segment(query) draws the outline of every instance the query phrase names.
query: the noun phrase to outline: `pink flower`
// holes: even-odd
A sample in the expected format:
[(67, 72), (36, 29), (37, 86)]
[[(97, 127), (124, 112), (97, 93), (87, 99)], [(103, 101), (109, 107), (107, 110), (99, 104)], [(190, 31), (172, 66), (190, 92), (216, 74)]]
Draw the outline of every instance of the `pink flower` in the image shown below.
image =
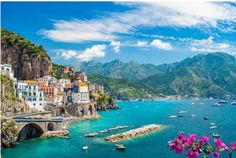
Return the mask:
[(229, 147), (230, 147), (234, 150), (236, 150), (236, 142), (232, 143), (230, 143)]
[(182, 145), (178, 145), (180, 146), (177, 146), (175, 150), (176, 152), (176, 153), (180, 154), (184, 152), (184, 146)]
[(220, 157), (220, 153), (218, 152), (214, 152), (214, 158), (219, 158)]
[(204, 143), (208, 143), (210, 139), (210, 137), (208, 136), (204, 136), (200, 138), (199, 141), (200, 144)]
[(185, 135), (182, 133), (181, 132), (178, 136), (179, 141), (180, 140), (185, 139)]
[(220, 139), (216, 139), (215, 138), (214, 143), (217, 148), (222, 150), (227, 149), (227, 145), (226, 147), (225, 143), (222, 143), (224, 142)]
[(197, 136), (196, 134), (191, 134), (190, 133), (189, 138), (192, 142), (196, 140)]
[(187, 157), (190, 158), (197, 158), (199, 155), (200, 154), (196, 151), (188, 151), (187, 153)]

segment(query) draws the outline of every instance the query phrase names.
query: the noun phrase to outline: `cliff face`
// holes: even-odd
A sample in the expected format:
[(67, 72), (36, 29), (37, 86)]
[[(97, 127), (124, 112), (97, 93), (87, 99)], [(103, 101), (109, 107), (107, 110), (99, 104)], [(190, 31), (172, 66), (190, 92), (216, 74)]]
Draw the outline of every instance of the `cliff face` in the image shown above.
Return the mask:
[(25, 39), (18, 35), (14, 33), (1, 29), (1, 42), (2, 46), (1, 61), (2, 64), (11, 64), (13, 68), (15, 75), (16, 79), (35, 79), (50, 74), (52, 69), (52, 64), (50, 58), (42, 46), (38, 46)]
[(19, 100), (16, 96), (16, 94), (13, 88), (13, 81), (11, 81), (9, 77), (4, 75), (0, 75), (1, 79), (1, 109), (0, 113), (1, 117), (1, 143), (2, 147), (10, 147), (14, 146), (17, 136), (17, 130), (15, 121), (12, 119), (8, 117), (11, 116), (14, 114), (22, 113), (27, 112), (31, 112), (28, 110), (30, 110), (28, 106), (25, 104), (23, 100)]

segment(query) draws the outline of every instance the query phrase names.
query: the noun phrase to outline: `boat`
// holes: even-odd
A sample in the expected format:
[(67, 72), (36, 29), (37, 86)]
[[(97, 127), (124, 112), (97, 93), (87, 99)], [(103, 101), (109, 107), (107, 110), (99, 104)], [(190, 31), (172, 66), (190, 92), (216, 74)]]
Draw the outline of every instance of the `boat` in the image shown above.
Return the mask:
[(205, 116), (204, 119), (204, 120), (208, 120), (209, 118)]
[(88, 146), (83, 146), (82, 149), (84, 150), (88, 150)]
[(190, 116), (194, 117), (197, 116), (193, 114)]
[(130, 127), (128, 126), (116, 126), (111, 128), (107, 129), (110, 131), (112, 131), (122, 129)]
[(222, 106), (222, 104), (218, 103), (214, 103), (216, 104), (212, 104), (211, 106), (216, 107)]
[(214, 129), (218, 127), (216, 126), (211, 126), (210, 129)]
[(186, 111), (180, 111), (179, 114), (182, 114), (188, 112)]
[(122, 144), (117, 144), (116, 146), (116, 150), (119, 151), (125, 151), (126, 149), (126, 147)]
[(223, 100), (221, 100), (217, 103), (222, 104), (227, 104), (227, 102)]
[(179, 114), (178, 117), (183, 117), (184, 115), (183, 114)]
[(169, 118), (176, 118), (178, 116), (174, 115), (170, 115), (172, 116), (169, 116)]
[(211, 126), (214, 126), (216, 124), (214, 123), (210, 123)]
[(236, 102), (232, 102), (231, 105), (236, 105)]
[(106, 129), (104, 130), (99, 131), (99, 133), (108, 133), (110, 131)]
[(84, 137), (95, 137), (99, 134), (97, 133), (89, 133), (84, 135), (86, 136)]
[(221, 135), (213, 133), (212, 136), (217, 139), (222, 137), (221, 136)]

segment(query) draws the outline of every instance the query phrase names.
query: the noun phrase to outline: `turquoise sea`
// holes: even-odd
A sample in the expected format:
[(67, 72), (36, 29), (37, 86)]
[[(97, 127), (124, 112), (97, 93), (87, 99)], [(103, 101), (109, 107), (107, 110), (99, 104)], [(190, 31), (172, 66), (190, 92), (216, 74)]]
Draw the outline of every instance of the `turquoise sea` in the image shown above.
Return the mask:
[[(212, 135), (212, 133), (216, 133), (220, 134), (225, 142), (236, 142), (236, 106), (234, 106), (229, 104), (222, 107), (214, 107), (210, 106), (217, 101), (187, 101), (146, 101), (118, 102), (118, 105), (122, 108), (119, 110), (100, 112), (101, 119), (97, 120), (81, 121), (72, 122), (69, 126), (70, 135), (70, 139), (55, 138), (43, 139), (38, 138), (24, 141), (17, 145), (15, 148), (2, 150), (2, 157), (5, 158), (173, 158), (178, 157), (182, 158), (186, 155), (176, 155), (173, 151), (169, 151), (167, 144), (168, 141), (176, 137), (180, 131), (187, 133), (185, 134), (196, 133), (199, 135)], [(88, 138), (84, 137), (84, 134), (97, 131), (119, 125), (127, 125), (131, 128), (134, 128), (153, 123), (161, 124), (167, 127), (149, 135), (122, 142), (128, 149), (124, 152), (119, 152), (114, 149), (115, 143), (109, 143), (102, 140), (109, 134), (102, 134), (95, 138)], [(180, 110), (187, 111), (182, 118), (169, 119), (169, 115), (177, 115)], [(210, 122), (216, 123), (217, 127), (216, 129), (210, 129)], [(85, 152), (81, 150), (83, 145), (88, 145), (89, 150)], [(209, 120), (203, 120), (203, 116), (208, 116)], [(226, 155), (222, 155), (221, 157), (226, 157)], [(192, 114), (197, 116), (193, 117), (192, 118)], [(236, 157), (236, 152), (233, 156)]]

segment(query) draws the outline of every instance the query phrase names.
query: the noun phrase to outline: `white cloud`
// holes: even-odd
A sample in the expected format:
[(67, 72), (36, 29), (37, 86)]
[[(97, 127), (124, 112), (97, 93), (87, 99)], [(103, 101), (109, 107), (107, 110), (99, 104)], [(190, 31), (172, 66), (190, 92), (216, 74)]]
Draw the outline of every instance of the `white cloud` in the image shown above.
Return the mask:
[(57, 56), (59, 56), (65, 59), (69, 59), (73, 58), (77, 56), (77, 54), (81, 53), (80, 52), (73, 50), (68, 50), (60, 49), (56, 49), (58, 50), (54, 50), (57, 54)]
[(55, 41), (62, 42), (72, 42), (76, 43), (86, 41), (112, 41), (117, 40), (120, 34), (129, 34), (133, 32), (137, 31), (137, 27), (141, 26), (156, 27), (165, 27), (165, 26), (181, 28), (186, 27), (207, 28), (216, 28), (220, 31), (230, 31), (235, 30), (233, 25), (236, 21), (236, 8), (235, 6), (225, 2), (166, 2), (161, 2), (153, 3), (121, 3), (124, 5), (131, 6), (131, 10), (126, 12), (115, 13), (111, 13), (107, 16), (95, 19), (85, 20), (73, 19), (75, 20), (60, 20), (54, 21), (52, 29), (45, 29), (40, 31), (44, 36)]
[(137, 44), (137, 46), (143, 47), (148, 45), (147, 41), (138, 41)]
[(173, 48), (171, 44), (167, 42), (164, 42), (158, 39), (153, 40), (150, 44), (150, 45), (159, 49), (166, 50), (172, 50)]
[(96, 58), (100, 58), (105, 56), (105, 52), (106, 46), (104, 45), (95, 45), (90, 48), (88, 48), (83, 51), (73, 50), (69, 50), (61, 49), (53, 50), (58, 54), (56, 55), (62, 57), (60, 58), (69, 59), (76, 58), (82, 61), (88, 61), (92, 60)]
[(113, 46), (113, 48), (116, 53), (120, 52), (120, 45), (121, 45), (120, 41), (115, 42), (117, 41), (113, 41), (109, 44), (112, 46)]
[(190, 41), (189, 42), (190, 47), (191, 51), (200, 52), (223, 52), (232, 53), (233, 49), (231, 45), (229, 43), (219, 42), (215, 42), (213, 37), (212, 36), (208, 37), (210, 38), (204, 39), (199, 40), (193, 39)]
[(78, 55), (77, 58), (81, 60), (82, 61), (89, 61), (93, 59), (103, 57), (105, 56), (105, 52), (106, 46), (104, 45), (97, 45), (93, 46), (91, 48), (87, 48), (83, 53)]

